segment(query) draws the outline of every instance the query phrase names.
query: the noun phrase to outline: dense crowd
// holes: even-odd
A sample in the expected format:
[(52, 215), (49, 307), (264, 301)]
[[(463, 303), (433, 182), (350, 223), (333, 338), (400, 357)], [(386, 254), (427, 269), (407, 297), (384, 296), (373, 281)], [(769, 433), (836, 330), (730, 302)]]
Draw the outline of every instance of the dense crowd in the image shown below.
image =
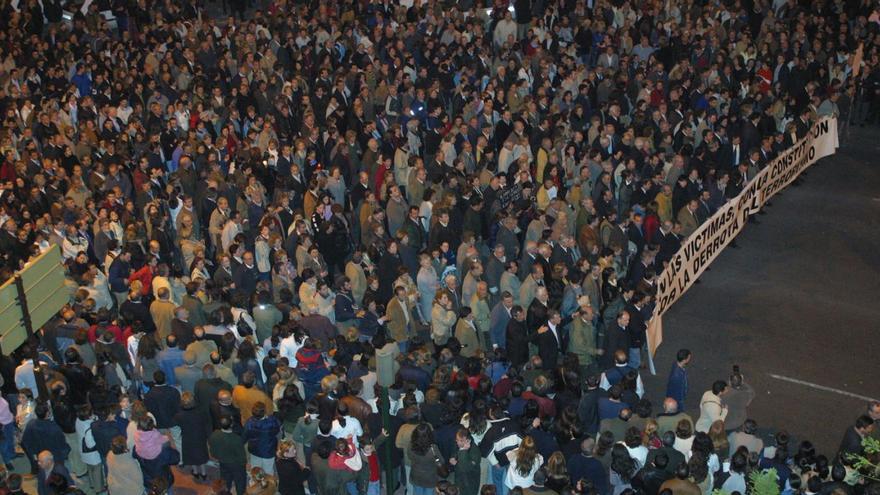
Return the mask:
[[(783, 430), (763, 440), (746, 409), (755, 395), (738, 370), (699, 397), (688, 389), (689, 350), (679, 351), (662, 405), (647, 401), (640, 374), (646, 363), (646, 326), (653, 312), (656, 277), (687, 237), (783, 150), (807, 134), (818, 116), (838, 115), (841, 126), (873, 124), (880, 115), (880, 60), (876, 43), (880, 16), (872, 1), (498, 0), (493, 1), (345, 0), (310, 2), (234, 0), (205, 4), (199, 0), (127, 1), (2, 0), (0, 28), (0, 278), (7, 280), (37, 255), (59, 246), (71, 302), (13, 354), (1, 356), (2, 494), (20, 494), (23, 480), (35, 474), (38, 495), (171, 493), (176, 474), (228, 494), (378, 495), (402, 486), (408, 495), (621, 494), (667, 495), (753, 492), (748, 473), (772, 471), (782, 494), (877, 495), (880, 488), (853, 455), (866, 454), (863, 439), (880, 432), (880, 404), (873, 403), (846, 433), (839, 452), (818, 453), (808, 440), (795, 441)], [(15, 472), (14, 458), (24, 456), (31, 471)], [(684, 413), (699, 403), (698, 418)]]

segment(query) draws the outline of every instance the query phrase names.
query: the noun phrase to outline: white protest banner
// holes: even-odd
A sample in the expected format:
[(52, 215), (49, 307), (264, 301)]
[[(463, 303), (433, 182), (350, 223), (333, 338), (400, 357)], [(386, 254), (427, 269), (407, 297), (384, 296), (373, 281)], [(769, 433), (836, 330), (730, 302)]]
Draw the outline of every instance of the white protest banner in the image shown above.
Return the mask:
[(648, 330), (648, 349), (653, 354), (662, 341), (662, 315), (689, 289), (712, 262), (745, 226), (749, 216), (757, 213), (769, 199), (796, 179), (802, 171), (820, 159), (834, 153), (839, 144), (837, 133), (837, 119), (832, 117), (825, 117), (815, 124), (807, 136), (793, 145), (771, 162), (752, 179), (740, 194), (726, 203), (711, 217), (702, 224), (687, 238), (658, 277), (657, 282), (656, 306)]

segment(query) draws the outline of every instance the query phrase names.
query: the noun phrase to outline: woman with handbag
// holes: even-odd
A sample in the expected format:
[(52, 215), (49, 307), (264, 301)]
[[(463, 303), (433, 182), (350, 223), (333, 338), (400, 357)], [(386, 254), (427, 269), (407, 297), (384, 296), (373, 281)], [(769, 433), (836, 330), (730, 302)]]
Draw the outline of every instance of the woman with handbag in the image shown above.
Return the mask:
[(434, 433), (430, 426), (426, 423), (419, 423), (413, 432), (408, 454), (411, 463), (410, 482), (413, 487), (413, 495), (433, 495), (434, 488), (440, 479), (446, 477), (448, 473), (446, 462), (443, 458), (438, 447), (435, 442)]

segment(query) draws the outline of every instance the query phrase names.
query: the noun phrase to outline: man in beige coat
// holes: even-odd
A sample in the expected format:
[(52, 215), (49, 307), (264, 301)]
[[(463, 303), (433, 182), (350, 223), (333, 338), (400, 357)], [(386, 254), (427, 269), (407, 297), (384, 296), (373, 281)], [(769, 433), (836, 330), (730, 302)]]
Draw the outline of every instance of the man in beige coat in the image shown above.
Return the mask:
[(682, 225), (682, 234), (686, 237), (691, 235), (699, 226), (699, 221), (696, 214), (698, 203), (696, 200), (692, 200), (678, 212), (677, 217), (678, 222)]
[(150, 312), (156, 326), (160, 342), (164, 342), (166, 337), (171, 334), (172, 321), (175, 316), (176, 305), (170, 301), (170, 289), (163, 287), (158, 290), (158, 299), (151, 303), (150, 308)]
[(468, 358), (475, 357), (478, 355), (481, 348), (474, 323), (474, 314), (470, 307), (464, 306), (459, 313), (459, 318), (455, 328), (455, 336), (461, 345), (461, 356)]
[(414, 322), (413, 309), (406, 294), (406, 289), (401, 286), (395, 287), (395, 296), (389, 301), (385, 315), (387, 319), (386, 326), (390, 335), (398, 344), (402, 353), (406, 353), (411, 336)]

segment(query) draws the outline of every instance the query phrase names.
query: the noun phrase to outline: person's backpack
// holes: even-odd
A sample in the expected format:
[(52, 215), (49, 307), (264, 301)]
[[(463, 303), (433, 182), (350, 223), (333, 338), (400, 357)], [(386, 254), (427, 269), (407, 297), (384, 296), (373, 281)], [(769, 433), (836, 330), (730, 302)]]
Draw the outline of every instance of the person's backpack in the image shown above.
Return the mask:
[(239, 336), (244, 337), (255, 334), (255, 329), (245, 317), (244, 319), (245, 311), (241, 311), (237, 320), (235, 324)]
[(92, 431), (91, 425), (85, 432), (81, 441), (81, 450), (83, 454), (90, 453), (98, 451), (97, 443), (94, 438), (94, 436), (92, 436), (93, 445), (91, 447), (87, 446), (86, 440), (88, 436)]

